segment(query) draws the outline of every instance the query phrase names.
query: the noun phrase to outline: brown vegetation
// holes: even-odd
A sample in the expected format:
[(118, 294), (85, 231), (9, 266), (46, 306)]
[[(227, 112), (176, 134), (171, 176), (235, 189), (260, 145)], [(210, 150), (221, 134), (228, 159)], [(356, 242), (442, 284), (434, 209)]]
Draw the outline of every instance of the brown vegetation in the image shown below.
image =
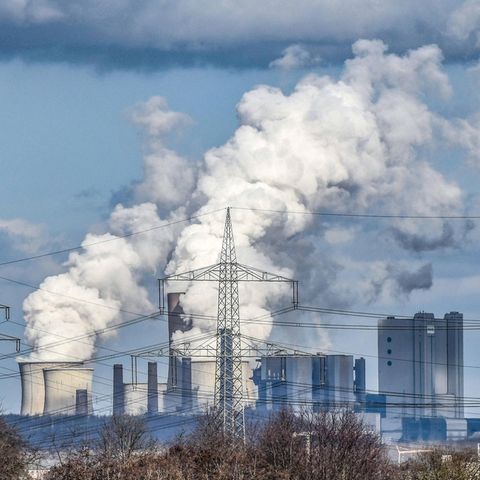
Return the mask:
[[(351, 412), (345, 411), (295, 414), (287, 409), (272, 415), (267, 422), (249, 426), (246, 442), (225, 436), (218, 428), (214, 415), (205, 415), (191, 435), (177, 439), (172, 445), (161, 447), (148, 437), (142, 419), (127, 416), (115, 417), (105, 425), (96, 444), (73, 451), (49, 471), (44, 480), (348, 480), (480, 480), (480, 465), (476, 451), (465, 449), (459, 451), (435, 449), (399, 466), (389, 460), (384, 446), (378, 436), (372, 432)], [(31, 459), (29, 452), (13, 428), (7, 426), (0, 417), (0, 480), (27, 479), (27, 466)]]
[(31, 459), (31, 455), (26, 446), (14, 428), (7, 425), (2, 417), (0, 417), (0, 478), (3, 480), (16, 480), (21, 478), (26, 475), (26, 465)]
[(205, 416), (193, 434), (177, 441), (167, 449), (160, 451), (147, 444), (140, 424), (129, 417), (115, 420), (103, 431), (99, 449), (74, 454), (66, 462), (53, 468), (46, 480), (105, 480), (248, 480), (253, 479), (266, 480), (296, 479), (300, 480), (393, 479), (394, 470), (387, 458), (380, 440), (376, 435), (368, 431), (353, 413), (347, 411), (328, 413), (296, 415), (286, 409), (274, 415), (263, 425), (250, 428), (247, 442), (226, 437), (217, 427), (212, 415)]

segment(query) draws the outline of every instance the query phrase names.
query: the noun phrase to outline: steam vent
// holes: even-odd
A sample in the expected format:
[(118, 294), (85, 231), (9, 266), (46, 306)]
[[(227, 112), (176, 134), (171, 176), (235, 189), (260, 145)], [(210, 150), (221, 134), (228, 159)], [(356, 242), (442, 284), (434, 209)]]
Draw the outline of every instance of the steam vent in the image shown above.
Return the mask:
[(92, 386), (93, 368), (85, 368), (83, 362), (19, 362), (22, 392), (21, 415), (64, 415), (87, 414), (92, 413)]

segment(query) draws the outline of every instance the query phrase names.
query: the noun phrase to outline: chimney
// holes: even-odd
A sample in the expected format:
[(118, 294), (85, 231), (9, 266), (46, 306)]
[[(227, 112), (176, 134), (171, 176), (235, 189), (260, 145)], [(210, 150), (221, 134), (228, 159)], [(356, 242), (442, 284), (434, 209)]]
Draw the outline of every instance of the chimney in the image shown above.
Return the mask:
[(76, 392), (76, 405), (75, 414), (78, 415), (85, 416), (89, 414), (88, 407), (89, 404), (88, 399), (88, 391), (85, 389), (77, 389)]
[(123, 364), (114, 364), (113, 371), (113, 415), (120, 415), (124, 414), (125, 410), (124, 405), (124, 397), (123, 374)]
[(148, 362), (148, 382), (147, 405), (147, 411), (149, 414), (158, 413), (158, 385), (157, 366), (157, 362)]

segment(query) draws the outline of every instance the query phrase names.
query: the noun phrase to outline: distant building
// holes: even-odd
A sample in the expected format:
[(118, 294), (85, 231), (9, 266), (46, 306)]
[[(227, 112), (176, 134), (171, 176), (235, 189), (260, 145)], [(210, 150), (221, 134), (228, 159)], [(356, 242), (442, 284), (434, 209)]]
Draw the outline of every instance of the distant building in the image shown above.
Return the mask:
[(254, 370), (253, 380), (257, 386), (257, 409), (275, 410), (287, 406), (297, 409), (310, 408), (317, 411), (323, 409), (332, 409), (342, 407), (351, 407), (361, 404), (363, 409), (365, 402), (365, 360), (361, 358), (354, 361), (353, 356), (349, 355), (291, 355), (262, 357), (258, 368)]
[(378, 328), (378, 357), (379, 393), (385, 396), (387, 416), (420, 418), (425, 417), (463, 418), (463, 315), (455, 311), (445, 315), (443, 319), (437, 318), (431, 313), (419, 312), (410, 319), (388, 317), (379, 321)]

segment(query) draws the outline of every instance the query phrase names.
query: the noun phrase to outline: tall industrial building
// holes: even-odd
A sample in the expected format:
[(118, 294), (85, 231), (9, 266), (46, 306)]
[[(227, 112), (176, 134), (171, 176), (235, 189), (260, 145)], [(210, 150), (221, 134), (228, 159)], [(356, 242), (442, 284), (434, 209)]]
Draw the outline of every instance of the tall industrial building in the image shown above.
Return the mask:
[(385, 395), (388, 417), (428, 417), (463, 418), (463, 314), (456, 312), (446, 313), (443, 319), (434, 317), (432, 313), (419, 312), (410, 319), (388, 317), (379, 321), (378, 328), (378, 361), (379, 393)]

